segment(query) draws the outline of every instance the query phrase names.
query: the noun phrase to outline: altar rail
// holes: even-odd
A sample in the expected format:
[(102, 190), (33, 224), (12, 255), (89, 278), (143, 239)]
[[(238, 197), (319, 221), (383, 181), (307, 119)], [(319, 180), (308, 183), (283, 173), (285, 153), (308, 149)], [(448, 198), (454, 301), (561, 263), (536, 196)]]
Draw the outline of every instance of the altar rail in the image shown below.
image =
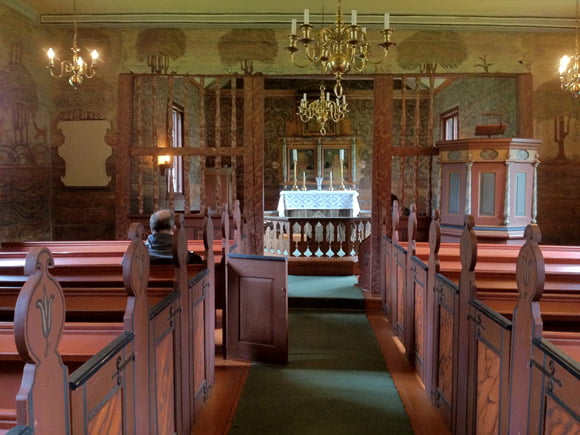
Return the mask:
[(270, 255), (294, 257), (334, 257), (339, 258), (357, 256), (361, 242), (370, 235), (371, 227), (371, 217), (339, 217), (331, 218), (323, 217), (295, 218), (264, 216), (264, 255)]

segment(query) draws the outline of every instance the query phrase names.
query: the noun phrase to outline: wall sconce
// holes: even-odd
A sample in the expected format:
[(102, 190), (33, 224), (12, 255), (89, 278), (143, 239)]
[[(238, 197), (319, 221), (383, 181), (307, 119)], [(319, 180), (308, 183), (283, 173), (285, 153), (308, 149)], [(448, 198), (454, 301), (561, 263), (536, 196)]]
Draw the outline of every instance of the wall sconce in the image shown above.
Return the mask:
[(162, 175), (166, 175), (167, 171), (173, 166), (172, 163), (172, 157), (169, 155), (158, 155), (157, 158), (157, 164), (159, 168)]

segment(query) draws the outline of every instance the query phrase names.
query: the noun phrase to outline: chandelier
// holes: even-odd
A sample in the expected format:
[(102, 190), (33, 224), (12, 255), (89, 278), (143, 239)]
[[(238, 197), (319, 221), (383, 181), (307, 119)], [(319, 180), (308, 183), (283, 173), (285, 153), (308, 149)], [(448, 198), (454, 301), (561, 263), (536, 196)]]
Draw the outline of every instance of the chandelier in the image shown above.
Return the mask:
[(62, 60), (58, 67), (55, 63), (55, 58), (56, 54), (52, 48), (48, 49), (47, 54), (49, 62), (47, 67), (51, 76), (59, 78), (65, 74), (71, 74), (68, 81), (71, 86), (76, 89), (80, 86), (85, 78), (92, 78), (96, 72), (96, 63), (99, 55), (96, 49), (91, 52), (91, 61), (90, 65), (85, 62), (82, 56), (79, 55), (80, 50), (77, 45), (77, 35), (76, 4), (76, 0), (73, 0), (73, 24), (74, 28), (73, 39), (73, 43), (71, 49), (72, 53), (72, 60)]
[(571, 57), (565, 55), (561, 58), (559, 70), (561, 86), (562, 90), (568, 91), (576, 97), (580, 94), (580, 60), (579, 47), (578, 32), (579, 2), (576, 0), (576, 14), (575, 37), (575, 54)]
[(321, 83), (320, 90), (320, 98), (309, 103), (305, 92), (300, 102), (299, 109), (297, 113), (300, 117), (301, 121), (305, 123), (313, 119), (317, 121), (320, 127), (320, 131), (321, 135), (325, 135), (327, 131), (327, 123), (330, 121), (337, 123), (344, 119), (349, 107), (343, 94), (341, 98), (336, 97), (335, 101), (330, 100), (330, 93), (326, 91), (325, 85)]
[[(292, 19), (291, 26), (291, 32), (288, 36), (290, 45), (286, 48), (290, 55), (290, 60), (295, 66), (302, 68), (312, 64), (319, 64), (324, 73), (331, 73), (335, 75), (338, 85), (342, 76), (352, 70), (362, 72), (368, 63), (375, 64), (380, 64), (386, 59), (389, 48), (396, 44), (389, 41), (393, 30), (390, 26), (390, 20), (388, 12), (384, 14), (384, 27), (381, 31), (383, 42), (377, 45), (383, 49), (383, 56), (376, 59), (371, 58), (371, 51), (366, 28), (357, 25), (357, 10), (352, 10), (351, 15), (351, 25), (344, 22), (341, 6), (341, 0), (338, 0), (336, 22), (331, 26), (322, 28), (317, 35), (313, 34), (313, 27), (310, 23), (310, 14), (309, 9), (304, 9), (304, 22), (300, 27), (301, 35), (297, 35), (297, 24), (296, 19)], [(294, 57), (299, 50), (298, 41), (303, 45), (307, 63), (299, 64)], [(340, 98), (340, 94), (335, 95)]]

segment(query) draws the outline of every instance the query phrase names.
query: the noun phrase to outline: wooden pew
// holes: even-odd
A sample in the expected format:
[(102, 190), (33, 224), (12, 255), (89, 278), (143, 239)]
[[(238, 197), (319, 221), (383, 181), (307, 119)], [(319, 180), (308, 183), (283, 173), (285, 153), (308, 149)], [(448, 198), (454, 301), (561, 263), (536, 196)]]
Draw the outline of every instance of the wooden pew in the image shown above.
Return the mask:
[[(540, 306), (546, 269), (539, 243), (541, 238), (538, 225), (529, 225), (525, 232), (526, 242), (519, 252), (517, 266), (518, 299), (510, 321), (496, 312), (478, 298), (476, 290), (476, 266), (478, 254), (472, 218), (469, 216), (461, 243), (462, 272), (459, 299), (459, 313), (455, 335), (457, 343), (454, 362), (454, 412), (453, 429), (455, 433), (551, 433), (580, 428), (580, 403), (577, 399), (577, 392), (580, 387), (580, 333), (574, 333), (557, 331), (543, 332)], [(550, 386), (549, 379), (558, 380)], [(537, 382), (530, 382), (535, 374)], [(535, 408), (529, 405), (535, 402)]]
[[(399, 243), (395, 240), (389, 240), (386, 245), (386, 277), (387, 287), (383, 295), (383, 304), (387, 315), (393, 324), (394, 330), (408, 349), (410, 358), (413, 358), (414, 313), (411, 307), (421, 310), (433, 286), (427, 282), (431, 254), (436, 249), (425, 244), (416, 243), (412, 236), (409, 243)], [(541, 305), (549, 330), (553, 322), (557, 329), (561, 329), (564, 322), (573, 327), (580, 319), (580, 248), (552, 246), (541, 246), (542, 252), (546, 252), (546, 285)], [(510, 317), (517, 299), (517, 286), (515, 276), (515, 263), (520, 246), (506, 245), (478, 244), (478, 261), (476, 269), (478, 298), (484, 301), (495, 310), (504, 315)], [(436, 242), (433, 235), (430, 240), (432, 244), (438, 243), (437, 268), (451, 282), (459, 284), (461, 269), (458, 244)], [(414, 234), (414, 208), (412, 205), (408, 226), (410, 235)], [(397, 220), (396, 215), (392, 221), (396, 224)], [(418, 297), (418, 304), (413, 302)]]
[[(459, 283), (461, 272), (461, 263), (457, 244), (447, 244), (442, 256), (446, 261), (440, 261), (438, 254), (443, 247), (438, 236), (438, 219), (434, 219), (430, 233), (430, 251), (436, 254), (428, 256), (428, 264), (415, 254), (420, 248), (419, 244), (387, 243), (386, 256), (387, 260), (386, 281), (391, 286), (386, 288), (383, 297), (385, 311), (392, 323), (396, 335), (400, 337), (411, 362), (415, 363), (417, 371), (450, 426), (454, 416), (452, 407), (454, 394), (449, 387), (453, 382), (451, 369), (454, 365), (451, 357), (454, 353), (453, 330), (459, 311)], [(546, 268), (546, 287), (541, 305), (549, 326), (557, 336), (560, 344), (574, 342), (575, 338), (563, 338), (560, 328), (573, 326), (579, 315), (580, 277), (575, 263), (578, 257), (579, 248), (564, 247), (541, 247), (547, 253)], [(494, 309), (495, 316), (510, 316), (517, 301), (517, 291), (515, 268), (519, 247), (509, 246), (489, 245), (480, 250), (478, 245), (478, 261), (475, 267), (477, 299)], [(448, 265), (455, 254), (455, 268), (450, 270)], [(412, 213), (409, 219), (409, 232), (413, 232)], [(499, 248), (499, 256), (494, 253), (494, 248)], [(396, 215), (393, 220), (396, 225)]]
[[(154, 372), (156, 376), (169, 373), (179, 381), (166, 380), (164, 385), (175, 384), (176, 398), (169, 401), (157, 401), (155, 405), (175, 403), (177, 420), (175, 424), (178, 432), (191, 427), (208, 396), (214, 381), (214, 344), (213, 325), (215, 321), (213, 315), (213, 258), (211, 249), (206, 253), (206, 265), (185, 265), (187, 242), (184, 231), (177, 230), (175, 236), (174, 245), (178, 267), (170, 266), (151, 266), (152, 275), (149, 290), (153, 288), (159, 293), (157, 305), (151, 304), (151, 319), (162, 319), (152, 329), (158, 338), (152, 349), (156, 350), (160, 346), (164, 347), (153, 356), (155, 367), (164, 368)], [(91, 261), (74, 259), (73, 253), (65, 263), (65, 257), (60, 258), (63, 264), (55, 269), (70, 287), (64, 288), (67, 299), (75, 302), (76, 308), (82, 312), (95, 311), (99, 313), (117, 309), (122, 305), (118, 290), (112, 284), (122, 282), (123, 275), (111, 256), (101, 257), (91, 257)], [(95, 294), (104, 289), (116, 302), (107, 300), (107, 304), (94, 306)], [(185, 350), (173, 359), (172, 352), (167, 352), (167, 348), (172, 348)], [(83, 284), (90, 284), (95, 279), (97, 285), (89, 291), (83, 291)], [(208, 236), (203, 243), (212, 247), (212, 239)], [(151, 423), (159, 427), (160, 421)], [(213, 235), (213, 228), (206, 234)], [(164, 414), (173, 412), (172, 408)], [(192, 269), (195, 276), (191, 279)]]
[[(111, 429), (122, 429), (130, 433), (142, 433), (149, 430), (149, 382), (135, 382), (139, 379), (148, 379), (148, 340), (149, 328), (145, 292), (148, 269), (139, 267), (148, 256), (143, 245), (137, 242), (130, 245), (123, 260), (123, 271), (126, 279), (127, 305), (124, 323), (113, 339), (81, 334), (80, 339), (86, 351), (95, 355), (77, 369), (68, 378), (68, 369), (63, 363), (60, 352), (66, 349), (66, 339), (61, 341), (64, 332), (68, 329), (65, 324), (65, 298), (61, 288), (47, 269), (54, 264), (49, 249), (34, 248), (27, 257), (25, 272), (29, 276), (19, 295), (14, 312), (14, 333), (17, 352), (25, 363), (20, 389), (16, 397), (17, 424), (31, 427), (35, 433), (56, 433), (85, 432), (86, 427), (99, 432), (99, 427)], [(132, 415), (142, 415), (146, 418), (136, 419)], [(102, 347), (103, 340), (110, 342)], [(78, 342), (67, 345), (79, 346)]]

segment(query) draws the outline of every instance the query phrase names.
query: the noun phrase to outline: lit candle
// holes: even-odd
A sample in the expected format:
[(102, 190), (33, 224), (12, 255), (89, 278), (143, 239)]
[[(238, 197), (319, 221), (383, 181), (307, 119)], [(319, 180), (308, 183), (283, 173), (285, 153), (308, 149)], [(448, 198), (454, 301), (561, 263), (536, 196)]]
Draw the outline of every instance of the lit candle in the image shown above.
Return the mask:
[(47, 52), (47, 55), (49, 59), (49, 62), (51, 66), (54, 65), (55, 52), (54, 51), (52, 48), (49, 48)]
[(344, 149), (340, 149), (340, 160), (343, 160), (344, 162)]
[(357, 25), (357, 10), (352, 10), (351, 17), (351, 23), (353, 26)]
[(297, 156), (297, 149), (292, 150), (293, 152), (293, 159), (296, 163), (297, 159), (298, 161)]
[(304, 9), (304, 24), (310, 24), (309, 9)]
[(95, 66), (97, 60), (99, 56), (99, 55), (96, 49), (91, 52), (92, 64), (90, 65)]
[(297, 25), (297, 21), (296, 19), (292, 19), (291, 24), (291, 34), (294, 35), (296, 34)]
[(389, 29), (390, 27), (390, 17), (389, 13), (385, 13), (384, 16), (384, 29)]

